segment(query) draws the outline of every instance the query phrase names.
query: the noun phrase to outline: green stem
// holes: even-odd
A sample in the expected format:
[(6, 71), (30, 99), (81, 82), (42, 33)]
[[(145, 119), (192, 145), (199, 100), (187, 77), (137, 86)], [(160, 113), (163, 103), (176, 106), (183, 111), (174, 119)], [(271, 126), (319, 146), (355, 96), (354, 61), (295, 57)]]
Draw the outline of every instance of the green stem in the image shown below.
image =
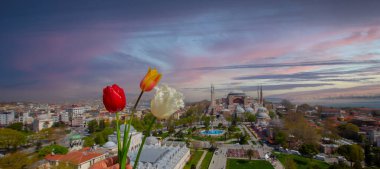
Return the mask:
[(121, 159), (120, 161), (121, 158), (121, 149), (120, 136), (119, 117), (118, 112), (116, 112), (116, 124), (117, 136), (118, 152), (118, 159), (120, 163)]
[(138, 153), (134, 162), (134, 164), (133, 169), (136, 169), (138, 164), (139, 159), (141, 154), (142, 149), (145, 143), (146, 139), (150, 133), (151, 131), (151, 129), (156, 119), (156, 117), (153, 117), (152, 120), (149, 125), (148, 130), (146, 134), (143, 139), (138, 151)]
[(144, 92), (143, 90), (142, 90), (133, 108), (133, 110), (136, 110), (138, 104)]
[(120, 162), (119, 160), (119, 163), (120, 169), (124, 169), (126, 165), (125, 166), (126, 162), (127, 156), (129, 150), (131, 139), (131, 137), (129, 137), (128, 142), (126, 141), (128, 136), (129, 136), (132, 120), (137, 107), (140, 100), (144, 92), (145, 91), (141, 91), (140, 95), (139, 95), (137, 100), (135, 103), (134, 107), (133, 107), (131, 115), (128, 122), (128, 129), (126, 123), (127, 122), (125, 117), (124, 124), (124, 133), (122, 149), (120, 148), (119, 147), (120, 153), (121, 154), (118, 154)]
[[(124, 129), (124, 134), (123, 145), (122, 156), (121, 160), (122, 158), (120, 165), (126, 166), (125, 165), (126, 161), (126, 158), (129, 150), (131, 138), (130, 136), (127, 143), (126, 141), (128, 136), (129, 136), (131, 125), (132, 120), (135, 110), (132, 110), (132, 112), (128, 122), (128, 129), (126, 123), (126, 119), (125, 117), (124, 126), (125, 124)], [(120, 166), (120, 169), (123, 169), (122, 166)]]

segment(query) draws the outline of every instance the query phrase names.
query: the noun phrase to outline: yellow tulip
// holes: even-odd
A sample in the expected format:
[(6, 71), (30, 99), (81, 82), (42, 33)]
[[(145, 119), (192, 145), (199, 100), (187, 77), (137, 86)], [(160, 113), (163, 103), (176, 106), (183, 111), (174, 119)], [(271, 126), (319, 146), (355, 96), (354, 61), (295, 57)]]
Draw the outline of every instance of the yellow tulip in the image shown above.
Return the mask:
[(162, 75), (154, 68), (154, 69), (149, 68), (147, 73), (143, 79), (142, 79), (140, 83), (140, 87), (142, 91), (147, 92), (151, 91), (158, 83), (160, 80)]

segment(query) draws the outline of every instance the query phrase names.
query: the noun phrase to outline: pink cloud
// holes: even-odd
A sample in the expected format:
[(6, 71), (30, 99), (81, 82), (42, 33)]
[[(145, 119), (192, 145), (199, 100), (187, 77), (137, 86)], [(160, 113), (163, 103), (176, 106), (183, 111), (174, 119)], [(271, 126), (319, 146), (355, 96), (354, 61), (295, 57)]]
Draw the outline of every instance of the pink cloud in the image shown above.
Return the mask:
[[(364, 43), (368, 43), (378, 39), (380, 39), (380, 34), (379, 32), (380, 28), (374, 27), (370, 28), (364, 28), (365, 30), (362, 29), (352, 32), (349, 36), (335, 40), (326, 41), (316, 45), (313, 48), (313, 50), (325, 51), (331, 49), (357, 44)], [(336, 34), (343, 33), (341, 32), (336, 32)]]

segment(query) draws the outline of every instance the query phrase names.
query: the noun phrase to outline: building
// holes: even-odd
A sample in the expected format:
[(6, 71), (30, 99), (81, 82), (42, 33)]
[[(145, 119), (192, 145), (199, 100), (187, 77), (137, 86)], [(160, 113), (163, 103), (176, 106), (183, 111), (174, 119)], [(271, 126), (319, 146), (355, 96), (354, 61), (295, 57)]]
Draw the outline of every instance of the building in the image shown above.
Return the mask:
[(13, 112), (0, 112), (0, 126), (8, 126), (10, 124), (14, 122), (15, 118), (15, 113)]
[(73, 126), (80, 127), (78, 126), (83, 126), (84, 124), (84, 114), (86, 110), (85, 107), (81, 107), (74, 105), (72, 107), (67, 110), (69, 118), (70, 125)]
[(71, 124), (70, 123), (69, 113), (65, 111), (64, 111), (60, 113), (60, 121), (61, 121), (67, 124)]
[(51, 114), (51, 118), (54, 124), (55, 123), (56, 123), (60, 121), (60, 118), (58, 114), (53, 114), (52, 116)]
[(18, 118), (18, 122), (25, 124), (27, 124), (28, 119), (29, 117), (29, 113), (27, 112), (22, 112), (24, 113), (20, 113)]
[(339, 146), (340, 145), (334, 144), (322, 144), (321, 143), (320, 148), (321, 153), (327, 154), (331, 154), (335, 153)]
[[(141, 153), (138, 166), (139, 169), (182, 169), (190, 157), (190, 149), (185, 146), (187, 145), (183, 142), (172, 142), (162, 145), (160, 141), (156, 137), (150, 136), (146, 138), (146, 141)], [(140, 146), (142, 142), (142, 133), (137, 131), (131, 126), (130, 134), (131, 138), (131, 144), (129, 150), (129, 157), (131, 160), (131, 165), (133, 166)], [(101, 147), (107, 150), (110, 155), (117, 155), (117, 142), (116, 133), (108, 136), (108, 142)], [(120, 128), (121, 138), (123, 138), (124, 129), (124, 125), (121, 125)]]
[[(129, 135), (131, 138), (132, 139), (130, 144), (129, 151), (129, 152), (132, 151), (138, 150), (142, 142), (142, 133), (135, 130), (133, 126), (132, 125), (130, 131)], [(108, 140), (114, 142), (112, 143), (117, 143), (117, 134), (118, 133), (114, 132), (115, 133), (108, 136)], [(123, 141), (124, 135), (124, 128), (125, 128), (124, 124), (122, 125), (120, 125), (120, 134), (121, 142)]]
[(65, 163), (69, 164), (74, 167), (72, 168), (79, 169), (89, 169), (91, 165), (92, 165), (97, 162), (105, 159), (107, 154), (103, 152), (97, 150), (93, 148), (91, 148), (87, 147), (77, 151), (68, 152), (70, 153), (63, 155), (58, 155), (50, 154), (45, 157), (45, 161), (46, 159), (48, 161), (50, 166), (56, 166), (60, 163)]
[[(190, 158), (190, 149), (185, 146), (187, 145), (183, 142), (175, 142), (177, 143), (172, 142), (161, 146), (157, 139), (153, 140), (156, 138), (151, 137), (146, 143), (143, 148), (138, 164), (137, 168), (142, 169), (182, 169)], [(137, 151), (135, 151), (130, 154), (131, 163), (133, 166), (137, 155)]]
[(271, 119), (269, 115), (269, 111), (267, 109), (264, 104), (264, 100), (263, 95), (262, 88), (261, 86), (259, 91), (258, 89), (259, 94), (258, 95), (258, 104), (256, 114), (256, 124), (261, 127), (267, 127)]
[(376, 128), (378, 129), (371, 130), (367, 133), (369, 133), (369, 141), (374, 144), (378, 147), (380, 147), (380, 128)]
[(42, 130), (48, 128), (52, 127), (53, 123), (53, 120), (49, 118), (36, 118), (35, 120), (34, 118), (33, 125), (33, 131), (37, 132)]
[(85, 142), (82, 140), (82, 136), (79, 134), (71, 134), (69, 137), (69, 151), (79, 150), (83, 148), (83, 144)]
[(269, 115), (269, 111), (264, 107), (259, 107), (256, 114), (256, 121), (257, 125), (262, 127), (266, 127), (271, 119)]
[(252, 106), (253, 99), (248, 96), (243, 92), (235, 91), (228, 93), (227, 98), (227, 108), (231, 110), (232, 111), (234, 111), (236, 107), (236, 105), (241, 105), (243, 107), (247, 107)]
[(322, 118), (326, 118), (333, 117), (337, 118), (341, 116), (341, 115), (345, 115), (347, 113), (343, 110), (331, 108), (322, 108), (321, 112), (320, 114)]

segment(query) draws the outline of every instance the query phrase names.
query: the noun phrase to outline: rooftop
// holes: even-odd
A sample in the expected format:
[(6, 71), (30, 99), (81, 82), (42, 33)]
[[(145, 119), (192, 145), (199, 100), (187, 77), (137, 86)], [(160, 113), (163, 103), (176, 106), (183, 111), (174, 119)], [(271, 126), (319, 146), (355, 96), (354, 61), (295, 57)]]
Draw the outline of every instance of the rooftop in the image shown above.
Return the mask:
[(143, 149), (142, 153), (141, 151), (141, 156), (140, 161), (142, 162), (146, 162), (155, 163), (168, 152), (170, 151), (167, 149), (159, 149), (149, 148), (145, 148), (147, 149)]
[(77, 165), (92, 159), (101, 156), (105, 154), (103, 154), (95, 151), (91, 151), (89, 147), (88, 147), (81, 149), (81, 150), (69, 152), (68, 154), (62, 155), (54, 155), (50, 154), (46, 156), (45, 157), (46, 160), (51, 161), (62, 161), (69, 162), (69, 163)]

